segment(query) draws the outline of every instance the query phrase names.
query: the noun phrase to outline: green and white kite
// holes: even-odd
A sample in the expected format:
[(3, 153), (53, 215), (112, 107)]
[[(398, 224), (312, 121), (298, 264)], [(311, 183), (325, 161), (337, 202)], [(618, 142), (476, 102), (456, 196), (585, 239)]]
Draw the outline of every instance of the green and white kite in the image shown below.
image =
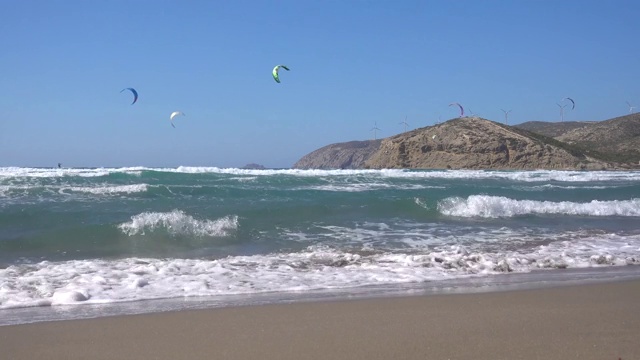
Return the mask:
[(280, 68), (282, 68), (288, 71), (289, 71), (289, 68), (287, 66), (283, 65), (278, 65), (273, 68), (272, 73), (274, 80), (278, 83), (280, 83), (279, 77), (278, 73)]

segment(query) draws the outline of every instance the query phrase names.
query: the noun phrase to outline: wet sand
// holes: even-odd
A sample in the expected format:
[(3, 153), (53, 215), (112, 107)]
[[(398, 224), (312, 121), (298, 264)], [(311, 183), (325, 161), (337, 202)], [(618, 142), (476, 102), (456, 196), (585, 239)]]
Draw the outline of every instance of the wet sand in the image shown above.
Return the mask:
[(172, 359), (275, 359), (279, 360), (324, 359), (536, 359), (627, 360), (640, 359), (640, 280), (631, 281), (488, 293), (439, 295), (238, 307), (50, 322), (0, 327), (0, 359)]

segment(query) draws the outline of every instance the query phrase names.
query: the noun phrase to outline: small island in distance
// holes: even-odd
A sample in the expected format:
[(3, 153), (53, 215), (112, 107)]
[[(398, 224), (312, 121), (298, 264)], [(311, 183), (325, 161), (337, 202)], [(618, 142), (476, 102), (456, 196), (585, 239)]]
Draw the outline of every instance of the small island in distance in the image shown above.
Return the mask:
[(261, 170), (267, 169), (266, 168), (266, 167), (260, 164), (254, 163), (250, 163), (240, 168), (243, 169)]

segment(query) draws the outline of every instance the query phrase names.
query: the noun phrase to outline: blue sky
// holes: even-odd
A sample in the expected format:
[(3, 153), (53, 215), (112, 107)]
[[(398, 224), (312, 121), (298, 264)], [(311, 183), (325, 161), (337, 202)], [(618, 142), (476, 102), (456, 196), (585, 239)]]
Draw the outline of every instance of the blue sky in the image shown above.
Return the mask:
[[(604, 120), (628, 113), (627, 101), (640, 108), (639, 1), (514, 0), (510, 1), (393, 1), (389, 0), (191, 1), (133, 0), (86, 1), (70, 0), (0, 0), (0, 166), (54, 166), (60, 161), (66, 166), (201, 166), (240, 167), (252, 162), (271, 167), (288, 167), (309, 152), (330, 143), (372, 139), (374, 123), (379, 127), (378, 138), (402, 133), (405, 115), (411, 129), (454, 118), (458, 114), (449, 104), (456, 101), (475, 114), (498, 122), (505, 119), (501, 109), (511, 109), (508, 122), (560, 121), (558, 102), (569, 96), (576, 101), (576, 110), (565, 112), (565, 120)], [(282, 71), (280, 85), (271, 78), (271, 69), (278, 64), (287, 65), (292, 71)], [(131, 106), (131, 94), (119, 91), (129, 86), (137, 89), (141, 98)], [(168, 116), (172, 111), (185, 112), (171, 128)]]

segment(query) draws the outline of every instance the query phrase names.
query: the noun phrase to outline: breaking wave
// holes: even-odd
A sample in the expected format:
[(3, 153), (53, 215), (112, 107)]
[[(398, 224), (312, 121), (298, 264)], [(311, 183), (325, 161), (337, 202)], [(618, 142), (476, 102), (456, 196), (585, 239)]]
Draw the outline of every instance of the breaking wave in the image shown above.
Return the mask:
[(361, 176), (387, 178), (442, 179), (501, 179), (526, 182), (547, 182), (551, 181), (566, 182), (589, 182), (600, 181), (604, 182), (621, 181), (638, 181), (640, 177), (640, 171), (601, 171), (595, 172), (544, 170), (532, 171), (500, 171), (478, 170), (425, 170), (421, 171), (398, 169), (381, 169), (377, 170), (365, 169), (324, 170), (316, 169), (305, 170), (299, 169), (267, 169), (261, 170), (230, 168), (181, 166), (176, 168), (158, 168), (136, 167), (110, 168), (34, 168), (0, 167), (0, 178), (40, 178), (63, 177), (97, 177), (120, 173), (123, 174), (140, 176), (142, 172), (149, 171), (165, 173), (202, 174), (208, 173), (247, 176), (265, 176), (280, 175), (304, 177), (331, 176)]
[(640, 198), (628, 200), (600, 201), (596, 200), (586, 203), (581, 203), (564, 201), (560, 202), (525, 200), (516, 200), (501, 196), (473, 195), (466, 199), (458, 197), (452, 197), (441, 200), (438, 204), (438, 211), (444, 215), (462, 217), (479, 217), (490, 218), (509, 217), (533, 214), (553, 214), (587, 216), (640, 216)]
[(99, 195), (109, 194), (128, 193), (126, 194), (135, 193), (146, 192), (148, 188), (149, 184), (132, 184), (134, 185), (110, 186), (88, 187), (67, 187), (61, 188), (59, 192), (62, 193), (72, 192), (89, 193)]
[(173, 235), (189, 235), (200, 236), (221, 237), (228, 236), (230, 232), (237, 229), (238, 225), (238, 216), (228, 216), (215, 220), (198, 220), (191, 216), (180, 210), (174, 210), (170, 212), (145, 212), (131, 217), (131, 221), (118, 225), (118, 228), (124, 233), (130, 236), (137, 235), (144, 235), (147, 230), (151, 232), (157, 229), (163, 229)]
[(100, 303), (146, 300), (150, 299), (298, 291), (359, 287), (386, 284), (416, 283), (515, 272), (525, 273), (538, 269), (557, 269), (636, 265), (640, 263), (637, 250), (640, 243), (638, 236), (631, 236), (623, 239), (628, 245), (621, 246), (619, 236), (611, 234), (576, 242), (564, 241), (534, 248), (527, 252), (475, 252), (463, 246), (441, 246), (425, 253), (347, 252), (323, 246), (312, 246), (298, 253), (277, 253), (248, 256), (234, 256), (217, 259), (166, 259), (132, 258), (111, 260), (94, 259), (15, 265), (0, 270), (0, 277), (5, 279), (0, 292), (0, 309), (21, 307)]

